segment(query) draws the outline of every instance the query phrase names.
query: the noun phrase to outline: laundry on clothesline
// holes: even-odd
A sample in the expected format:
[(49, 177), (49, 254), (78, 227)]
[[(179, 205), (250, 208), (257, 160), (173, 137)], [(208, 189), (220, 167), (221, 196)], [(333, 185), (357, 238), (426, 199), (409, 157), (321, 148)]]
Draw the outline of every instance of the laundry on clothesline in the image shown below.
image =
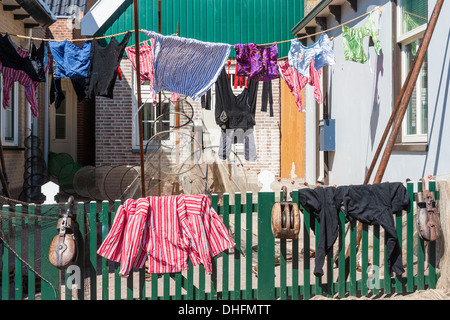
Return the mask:
[(340, 210), (345, 214), (346, 222), (355, 219), (365, 224), (381, 226), (385, 230), (386, 244), (386, 255), (389, 274), (401, 275), (405, 272), (402, 261), (401, 250), (397, 236), (393, 214), (401, 210), (410, 210), (410, 199), (406, 187), (400, 182), (388, 183), (389, 182), (370, 185), (362, 185), (331, 187), (323, 187), (299, 189), (299, 200), (300, 204), (315, 215), (320, 222), (318, 245), (316, 249), (314, 274), (319, 277), (323, 275), (323, 265), (327, 254), (332, 247), (338, 236), (339, 218), (338, 214)]
[[(3, 99), (2, 104), (5, 109), (9, 107), (9, 103), (11, 98), (11, 91), (14, 83), (18, 82), (25, 87), (25, 96), (30, 105), (32, 116), (38, 117), (38, 103), (36, 95), (37, 88), (41, 82), (43, 74), (44, 76), (49, 68), (51, 60), (48, 56), (47, 51), (43, 44), (37, 49), (32, 41), (30, 41), (30, 50), (26, 50), (16, 46), (8, 36), (0, 37), (0, 72), (3, 77)], [(6, 56), (6, 53), (10, 53), (10, 56)]]
[(153, 67), (153, 92), (157, 93), (164, 90), (190, 96), (195, 102), (208, 91), (215, 83), (219, 75), (229, 56), (231, 46), (227, 44), (204, 42), (194, 39), (185, 38), (174, 36), (164, 36), (153, 31), (143, 30), (144, 34), (155, 40), (154, 46)]
[(314, 98), (319, 104), (323, 104), (323, 97), (322, 92), (320, 87), (320, 83), (321, 69), (316, 70), (314, 66), (315, 58), (313, 58), (310, 63), (309, 68), (309, 73), (310, 77), (308, 78), (297, 72), (294, 68), (290, 66), (289, 61), (279, 62), (279, 67), (282, 78), (286, 83), (291, 93), (294, 95), (299, 112), (306, 112), (303, 106), (302, 99), (301, 90), (308, 84), (314, 87)]
[(241, 93), (237, 95), (234, 94), (230, 81), (224, 67), (222, 70), (215, 84), (215, 91), (216, 95), (215, 104), (215, 114), (216, 124), (220, 126), (223, 129), (240, 129), (247, 130), (253, 128), (256, 123), (255, 118), (257, 95), (259, 82), (248, 79), (248, 87), (243, 89)]
[(363, 44), (363, 39), (367, 36), (371, 37), (373, 42), (376, 54), (379, 55), (381, 50), (381, 44), (379, 39), (378, 34), (377, 28), (372, 14), (370, 14), (367, 20), (362, 27), (358, 28), (352, 28), (345, 25), (342, 26), (342, 34), (344, 50), (344, 56), (345, 60), (363, 63), (367, 62), (368, 57), (364, 51)]
[[(139, 51), (140, 59), (139, 57), (140, 77), (140, 83), (143, 84), (148, 80), (150, 91), (153, 91), (153, 60), (154, 40), (153, 38), (148, 41), (152, 44), (150, 45), (146, 42), (142, 43), (139, 47)], [(131, 63), (134, 69), (136, 69), (136, 51), (135, 47), (126, 47), (125, 51), (126, 51), (127, 56)], [(174, 103), (179, 100), (179, 94), (175, 92), (171, 92), (171, 102)], [(158, 97), (157, 93), (152, 93), (152, 101), (155, 106), (158, 102)]]
[(268, 81), (279, 78), (277, 66), (278, 52), (278, 46), (276, 43), (269, 46), (259, 46), (253, 43), (246, 44), (237, 44), (233, 46), (236, 52), (236, 59), (238, 68), (237, 75), (240, 76), (246, 76), (255, 81)]
[(124, 53), (126, 45), (127, 45), (132, 33), (128, 32), (119, 43), (115, 37), (112, 37), (109, 43), (103, 47), (100, 45), (99, 40), (93, 40), (90, 55), (90, 65), (87, 73), (86, 82), (86, 97), (89, 99), (99, 96), (105, 97), (113, 99), (113, 93), (115, 84), (118, 74), (118, 69)]
[(299, 40), (295, 39), (291, 41), (291, 46), (288, 55), (289, 64), (298, 72), (306, 78), (310, 78), (310, 64), (313, 58), (315, 59), (314, 68), (318, 70), (327, 65), (334, 65), (336, 58), (328, 36), (326, 33), (322, 33), (320, 39), (311, 46), (305, 47)]
[(133, 268), (143, 268), (148, 261), (148, 273), (173, 273), (187, 270), (189, 257), (194, 266), (202, 264), (208, 273), (212, 272), (212, 258), (221, 252), (235, 246), (225, 226), (217, 213), (211, 205), (209, 197), (203, 195), (177, 195), (173, 196), (164, 196), (140, 198), (136, 200), (128, 199), (118, 208), (111, 228), (97, 252), (102, 257), (120, 263), (119, 275), (127, 277)]

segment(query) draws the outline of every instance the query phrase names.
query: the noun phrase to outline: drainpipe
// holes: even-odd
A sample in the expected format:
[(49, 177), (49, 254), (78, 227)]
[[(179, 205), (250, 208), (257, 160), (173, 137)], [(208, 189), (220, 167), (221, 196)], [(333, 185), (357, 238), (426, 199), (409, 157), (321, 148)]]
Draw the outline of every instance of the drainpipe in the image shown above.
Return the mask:
[(49, 81), (49, 76), (47, 71), (46, 75), (45, 86), (44, 108), (44, 160), (48, 168), (48, 164), (49, 142)]

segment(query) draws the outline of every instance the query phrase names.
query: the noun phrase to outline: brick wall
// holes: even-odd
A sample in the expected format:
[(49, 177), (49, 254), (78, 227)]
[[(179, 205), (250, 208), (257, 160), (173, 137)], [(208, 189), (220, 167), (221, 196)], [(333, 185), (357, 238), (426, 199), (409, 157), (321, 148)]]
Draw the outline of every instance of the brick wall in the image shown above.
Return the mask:
[[(18, 89), (18, 147), (3, 146), (3, 152), (7, 177), (8, 177), (10, 194), (12, 198), (17, 199), (23, 189), (25, 165), (24, 142), (25, 137), (30, 133), (26, 128), (28, 109), (28, 105), (25, 96), (25, 88), (17, 83)], [(12, 35), (28, 35), (28, 29), (24, 29), (24, 24), (19, 20), (14, 20), (13, 14), (10, 12), (3, 11), (3, 6), (0, 5), (0, 32), (7, 32)], [(12, 40), (19, 46), (25, 49), (29, 48), (29, 40), (12, 36)], [(42, 110), (43, 104), (43, 93), (42, 89), (45, 85), (40, 85), (37, 94), (40, 110)], [(33, 36), (42, 37), (43, 33), (41, 29), (37, 29), (33, 31)], [(34, 43), (40, 45), (39, 40)], [(5, 195), (1, 191), (0, 194)]]

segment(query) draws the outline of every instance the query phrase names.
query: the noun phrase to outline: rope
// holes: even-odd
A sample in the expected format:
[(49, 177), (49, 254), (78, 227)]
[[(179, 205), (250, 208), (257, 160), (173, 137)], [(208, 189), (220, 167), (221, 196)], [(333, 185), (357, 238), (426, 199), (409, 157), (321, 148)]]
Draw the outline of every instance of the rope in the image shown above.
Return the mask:
[[(330, 31), (343, 26), (354, 21), (362, 18), (377, 10), (382, 14), (382, 10), (380, 6), (378, 6), (371, 10), (365, 13), (346, 22), (331, 28), (313, 34), (309, 34), (301, 37), (297, 37), (298, 40), (311, 37), (317, 35)], [(68, 40), (72, 42), (82, 41), (86, 41), (98, 39), (102, 39), (109, 38), (122, 35), (130, 32), (134, 32), (134, 30), (129, 30), (131, 31), (127, 31), (111, 35), (107, 35), (98, 37), (85, 38), (81, 39), (74, 39)], [(61, 42), (69, 39), (58, 39), (40, 38), (15, 34), (8, 34), (19, 38), (44, 41), (48, 41)], [(279, 44), (288, 42), (294, 39), (290, 39), (288, 40), (279, 41), (268, 43), (258, 45), (261, 46), (265, 46), (275, 44)], [(146, 40), (140, 43), (141, 44), (149, 40)], [(7, 34), (4, 32), (0, 32), (2, 34)], [(143, 29), (138, 31), (143, 32)]]

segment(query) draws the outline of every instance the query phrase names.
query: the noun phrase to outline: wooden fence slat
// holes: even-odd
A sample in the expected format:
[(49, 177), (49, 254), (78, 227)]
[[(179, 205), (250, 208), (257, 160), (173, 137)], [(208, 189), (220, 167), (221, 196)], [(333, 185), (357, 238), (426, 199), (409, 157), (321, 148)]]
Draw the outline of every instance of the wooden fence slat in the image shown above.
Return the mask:
[(380, 293), (381, 285), (380, 270), (381, 272), (380, 257), (380, 227), (379, 225), (375, 225), (374, 227), (373, 225), (373, 269), (372, 267), (373, 273), (373, 288), (372, 290), (375, 295), (377, 295)]
[(339, 213), (339, 233), (338, 237), (339, 243), (339, 247), (338, 270), (338, 294), (340, 298), (345, 297), (346, 288), (345, 263), (346, 246), (345, 245), (345, 215), (341, 210)]
[[(119, 274), (120, 268), (120, 264), (117, 262), (113, 262), (114, 268), (114, 294), (115, 300), (121, 300), (122, 296), (121, 295), (122, 287), (121, 282), (121, 278)], [(115, 217), (117, 211), (121, 204), (121, 200), (117, 200), (115, 201), (114, 202), (114, 210), (111, 214), (111, 225), (114, 221)]]
[[(36, 220), (32, 217), (30, 224), (30, 232), (27, 233), (28, 239), (28, 263), (29, 265), (27, 274), (28, 280), (28, 289), (27, 287), (28, 295), (28, 300), (35, 300), (36, 286), (36, 276), (34, 271), (35, 269), (35, 261), (36, 257), (35, 252), (35, 248), (36, 244), (35, 243), (36, 225)], [(35, 214), (35, 205), (30, 205), (28, 208), (28, 215), (33, 217)]]
[[(2, 258), (2, 300), (9, 300), (9, 294), (10, 270), (9, 272), (10, 264), (10, 260), (9, 258), (10, 254), (10, 250), (6, 247), (6, 243), (2, 243), (3, 247)], [(4, 234), (8, 234), (10, 227), (10, 223), (9, 219), (8, 219), (1, 222), (2, 231)], [(9, 205), (2, 205), (2, 211), (9, 212)]]
[(240, 251), (241, 243), (241, 195), (238, 191), (236, 194), (235, 192), (234, 209), (235, 207), (234, 214), (234, 240), (236, 244), (234, 250), (234, 293), (233, 300), (241, 300), (241, 249)]
[(407, 239), (406, 237), (407, 245), (406, 251), (407, 253), (407, 259), (406, 257), (407, 264), (406, 268), (407, 276), (406, 289), (408, 292), (412, 292), (414, 287), (414, 273), (413, 275), (414, 269), (414, 236), (413, 238), (414, 232), (414, 184), (411, 182), (407, 182), (407, 191), (409, 195), (410, 199), (410, 209), (407, 215)]
[[(41, 272), (42, 276), (41, 281), (41, 300), (56, 300), (60, 298), (59, 277), (59, 270), (50, 263), (48, 254), (51, 243), (55, 235), (57, 235), (58, 231), (56, 228), (56, 223), (49, 226), (45, 225), (42, 226), (41, 231), (40, 239), (41, 243)], [(54, 205), (41, 205), (41, 214), (47, 213), (55, 209)]]
[[(222, 299), (227, 300), (229, 299), (229, 249), (223, 251), (222, 256), (222, 271), (223, 269), (222, 276)], [(229, 194), (225, 193), (223, 196), (223, 207), (222, 205), (223, 211), (222, 213), (223, 217), (223, 222), (226, 228), (229, 229), (229, 216), (230, 212), (229, 199)]]
[[(101, 270), (102, 278), (101, 276), (102, 284), (102, 300), (109, 300), (109, 275), (108, 260), (102, 256), (101, 261)], [(100, 215), (101, 229), (101, 237), (102, 243), (108, 234), (109, 229), (109, 207), (108, 209), (109, 201), (102, 201), (102, 210)]]
[(311, 297), (311, 293), (310, 278), (311, 277), (310, 270), (310, 225), (311, 221), (310, 217), (310, 213), (306, 210), (300, 204), (300, 208), (303, 213), (303, 229), (302, 231), (304, 235), (303, 238), (303, 294), (303, 298), (308, 301)]
[(90, 287), (90, 300), (97, 300), (97, 206), (96, 202), (92, 201), (90, 203), (90, 211), (88, 215), (89, 229), (89, 255), (90, 259), (89, 260), (90, 264), (89, 265)]
[[(292, 291), (291, 295), (293, 300), (298, 300), (299, 298), (300, 287), (299, 280), (299, 239), (298, 238), (292, 240), (292, 277)], [(298, 190), (293, 190), (292, 197), (292, 201), (297, 204), (297, 205), (300, 209), (299, 202), (299, 195)], [(302, 226), (300, 226), (300, 232), (302, 232)], [(302, 215), (302, 213), (299, 214)]]
[[(214, 257), (213, 258), (213, 274), (211, 278), (210, 297), (211, 300), (217, 300), (217, 273), (215, 272), (217, 267), (217, 256), (216, 256)], [(211, 198), (211, 204), (214, 209), (218, 214), (219, 212), (218, 205), (218, 201), (219, 199), (217, 194), (213, 194)]]
[(257, 298), (262, 300), (267, 299), (271, 300), (275, 298), (275, 280), (274, 278), (275, 266), (274, 255), (275, 257), (274, 244), (275, 244), (273, 235), (271, 229), (271, 211), (275, 201), (275, 192), (259, 192), (258, 195), (258, 261), (258, 294)]
[[(417, 268), (418, 272), (417, 273), (417, 288), (418, 290), (422, 290), (425, 288), (424, 265), (425, 256), (424, 241), (419, 235), (418, 232), (416, 236), (417, 242), (417, 255), (418, 259)], [(422, 183), (420, 180), (417, 184), (417, 191), (421, 191), (422, 189)], [(415, 193), (414, 196), (415, 198)]]
[(350, 273), (349, 271), (350, 279), (350, 295), (352, 296), (356, 296), (357, 289), (356, 276), (356, 265), (357, 261), (356, 256), (356, 239), (357, 227), (356, 220), (353, 220), (349, 223), (351, 224), (350, 231)]
[[(22, 256), (22, 232), (20, 232), (21, 227), (24, 225), (22, 220), (20, 217), (17, 220), (16, 225), (13, 227), (16, 234), (14, 247), (16, 253), (14, 261), (15, 279), (14, 283), (15, 293), (15, 300), (23, 300), (22, 279), (22, 261), (18, 258)], [(22, 212), (22, 205), (15, 205), (15, 212), (20, 215)]]
[(253, 250), (252, 246), (253, 236), (252, 232), (253, 224), (253, 194), (250, 192), (246, 192), (246, 204), (245, 208), (246, 220), (246, 239), (245, 243), (246, 243), (245, 253), (246, 261), (246, 265), (245, 270), (246, 278), (245, 299), (250, 300), (253, 298), (252, 277), (252, 260)]

